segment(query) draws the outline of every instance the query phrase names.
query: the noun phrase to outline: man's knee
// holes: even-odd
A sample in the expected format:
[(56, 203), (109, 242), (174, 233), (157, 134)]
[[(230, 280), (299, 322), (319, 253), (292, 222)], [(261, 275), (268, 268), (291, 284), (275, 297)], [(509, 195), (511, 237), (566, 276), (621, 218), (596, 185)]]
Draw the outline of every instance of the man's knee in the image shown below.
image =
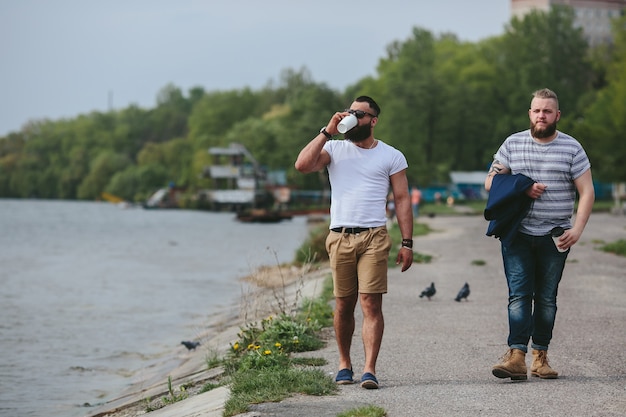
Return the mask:
[(335, 297), (335, 314), (344, 315), (353, 315), (356, 306), (357, 296), (339, 297)]
[(361, 294), (360, 300), (362, 308), (364, 315), (373, 316), (377, 316), (382, 314), (382, 294)]

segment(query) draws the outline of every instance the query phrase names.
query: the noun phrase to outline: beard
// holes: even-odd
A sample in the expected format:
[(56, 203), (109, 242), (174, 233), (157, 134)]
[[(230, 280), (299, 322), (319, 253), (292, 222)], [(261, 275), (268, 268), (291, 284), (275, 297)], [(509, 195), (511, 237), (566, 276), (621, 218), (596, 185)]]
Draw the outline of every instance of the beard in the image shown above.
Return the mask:
[(548, 125), (542, 129), (537, 128), (536, 124), (531, 122), (530, 126), (531, 134), (534, 137), (538, 139), (543, 139), (551, 137), (556, 132), (557, 126), (556, 120), (554, 123)]
[(371, 124), (364, 124), (366, 125), (357, 126), (345, 133), (344, 137), (349, 140), (353, 142), (361, 142), (365, 140), (371, 136), (372, 132)]

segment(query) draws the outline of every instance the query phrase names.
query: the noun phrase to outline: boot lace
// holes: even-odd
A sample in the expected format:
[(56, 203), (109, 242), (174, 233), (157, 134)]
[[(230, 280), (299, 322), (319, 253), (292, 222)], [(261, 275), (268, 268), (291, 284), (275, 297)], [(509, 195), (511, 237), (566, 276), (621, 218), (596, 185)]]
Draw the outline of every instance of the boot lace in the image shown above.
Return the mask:
[(505, 361), (511, 358), (512, 356), (512, 349), (508, 349), (506, 353), (499, 358), (501, 362), (502, 361)]
[(539, 352), (538, 350), (537, 360), (541, 365), (545, 365), (549, 366), (547, 355), (547, 352), (544, 350), (540, 350)]

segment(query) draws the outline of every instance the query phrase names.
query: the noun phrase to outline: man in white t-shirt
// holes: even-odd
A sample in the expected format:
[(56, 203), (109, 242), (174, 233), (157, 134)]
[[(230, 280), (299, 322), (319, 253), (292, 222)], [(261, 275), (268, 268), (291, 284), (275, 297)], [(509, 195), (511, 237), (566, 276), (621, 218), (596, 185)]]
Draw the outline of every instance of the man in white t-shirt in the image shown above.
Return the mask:
[[(382, 309), (382, 295), (387, 292), (387, 262), (392, 243), (386, 228), (386, 212), (387, 196), (390, 184), (393, 193), (397, 220), (402, 236), (402, 245), (395, 263), (401, 264), (403, 273), (411, 266), (413, 259), (412, 249), (413, 219), (406, 170), (408, 166), (406, 159), (400, 151), (374, 137), (373, 131), (378, 121), (381, 107), (369, 96), (359, 96), (346, 111), (335, 113), (325, 127), (302, 149), (295, 163), (296, 170), (305, 173), (317, 172), (327, 167), (331, 186), (331, 213), (330, 231), (326, 241), (333, 278), (335, 301), (334, 326), (339, 353), (339, 370), (335, 379), (338, 384), (354, 383), (350, 350), (355, 327), (355, 306), (360, 302), (363, 315), (362, 334), (365, 356), (361, 385), (365, 389), (376, 389), (379, 385), (376, 375), (376, 363), (382, 340), (384, 325)], [(345, 140), (331, 140), (338, 132), (338, 125), (341, 120), (352, 115), (357, 118), (358, 124), (345, 133)]]

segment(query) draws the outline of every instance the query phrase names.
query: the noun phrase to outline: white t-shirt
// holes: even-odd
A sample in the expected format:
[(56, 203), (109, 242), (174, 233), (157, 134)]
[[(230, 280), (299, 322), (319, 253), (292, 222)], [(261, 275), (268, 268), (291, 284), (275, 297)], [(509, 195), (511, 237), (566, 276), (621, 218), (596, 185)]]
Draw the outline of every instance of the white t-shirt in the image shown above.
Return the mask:
[(376, 146), (371, 149), (364, 149), (357, 146), (349, 140), (335, 140), (326, 142), (324, 149), (329, 153), (331, 160), (327, 167), (331, 186), (331, 219), (330, 228), (341, 227), (377, 227), (386, 225), (386, 204), (387, 196), (390, 185), (390, 176), (407, 168), (408, 164), (405, 157), (400, 151), (379, 140)]

